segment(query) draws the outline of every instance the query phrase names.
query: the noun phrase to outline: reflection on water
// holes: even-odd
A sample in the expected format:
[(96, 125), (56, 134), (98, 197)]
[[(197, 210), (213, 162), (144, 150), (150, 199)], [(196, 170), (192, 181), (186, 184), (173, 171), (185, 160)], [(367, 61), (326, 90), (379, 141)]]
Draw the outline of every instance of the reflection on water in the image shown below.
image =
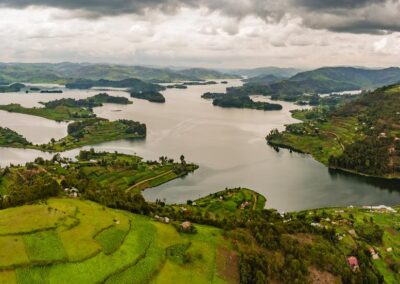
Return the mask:
[[(391, 205), (400, 203), (400, 192), (396, 190), (398, 183), (394, 182), (389, 189), (385, 184), (378, 180), (371, 181), (367, 179), (345, 174), (332, 173), (325, 167), (308, 156), (283, 150), (276, 152), (265, 143), (265, 136), (273, 128), (283, 129), (284, 125), (295, 121), (289, 111), (299, 107), (287, 102), (279, 102), (285, 108), (281, 111), (272, 111), (268, 112), (244, 109), (227, 109), (213, 106), (211, 101), (199, 98), (205, 91), (224, 92), (227, 85), (218, 84), (205, 86), (191, 86), (187, 89), (169, 89), (164, 92), (167, 102), (161, 105), (133, 98), (133, 105), (115, 105), (109, 104), (95, 109), (96, 115), (113, 120), (120, 119), (131, 119), (146, 123), (148, 128), (148, 137), (144, 140), (129, 141), (125, 140), (105, 143), (96, 146), (96, 150), (115, 151), (131, 154), (137, 154), (147, 159), (157, 159), (162, 155), (177, 159), (183, 153), (187, 160), (200, 164), (200, 169), (184, 178), (176, 180), (153, 189), (145, 190), (144, 195), (147, 199), (166, 198), (168, 202), (183, 202), (229, 187), (241, 186), (251, 188), (265, 195), (268, 199), (267, 206), (286, 211), (327, 206), (339, 206), (373, 204), (386, 204)], [(69, 91), (62, 94), (50, 95), (46, 94), (46, 101), (55, 97), (66, 96), (79, 98), (97, 94), (92, 91)], [(44, 98), (36, 95), (24, 104), (33, 105)], [(63, 154), (73, 158), (80, 150), (74, 150)], [(109, 91), (113, 95), (129, 96), (123, 91)], [(228, 86), (242, 84), (237, 80), (230, 80)], [(2, 157), (10, 149), (0, 149), (0, 157)], [(8, 100), (12, 100), (12, 96), (8, 95)]]

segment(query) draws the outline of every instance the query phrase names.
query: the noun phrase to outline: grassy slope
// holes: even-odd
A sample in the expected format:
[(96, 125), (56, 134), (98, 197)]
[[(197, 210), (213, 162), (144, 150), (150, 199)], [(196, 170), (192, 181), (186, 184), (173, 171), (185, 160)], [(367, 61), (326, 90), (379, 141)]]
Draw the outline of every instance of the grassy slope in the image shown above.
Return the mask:
[[(67, 199), (51, 199), (45, 204), (24, 206), (0, 211), (1, 221), (5, 217), (18, 220), (18, 229), (11, 225), (3, 227), (0, 238), (2, 245), (2, 255), (9, 257), (0, 257), (0, 281), (11, 283), (93, 283), (99, 282), (116, 283), (141, 283), (152, 280), (156, 283), (167, 283), (173, 279), (175, 283), (187, 283), (192, 280), (196, 283), (227, 283), (219, 273), (216, 260), (217, 247), (224, 245), (220, 230), (204, 226), (197, 226), (198, 233), (194, 235), (180, 234), (172, 226), (153, 222), (149, 218), (120, 211), (108, 209), (92, 202)], [(186, 252), (192, 256), (189, 262), (181, 264), (180, 259), (184, 255), (178, 255), (176, 259), (167, 258), (165, 253), (167, 248), (175, 245), (191, 243)], [(36, 232), (34, 216), (41, 216), (41, 225), (48, 230)]]

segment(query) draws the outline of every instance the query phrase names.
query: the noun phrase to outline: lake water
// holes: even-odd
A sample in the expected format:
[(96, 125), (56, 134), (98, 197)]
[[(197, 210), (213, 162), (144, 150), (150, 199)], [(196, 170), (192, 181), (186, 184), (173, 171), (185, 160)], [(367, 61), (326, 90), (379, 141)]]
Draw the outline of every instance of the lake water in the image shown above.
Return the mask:
[[(191, 86), (187, 89), (169, 89), (164, 92), (166, 104), (158, 104), (132, 98), (133, 105), (118, 105), (108, 104), (94, 110), (98, 116), (114, 120), (123, 118), (140, 121), (147, 124), (148, 134), (146, 140), (130, 141), (124, 140), (105, 143), (93, 147), (98, 150), (117, 151), (131, 154), (135, 153), (147, 159), (157, 159), (162, 155), (177, 159), (182, 153), (188, 161), (200, 164), (200, 169), (184, 178), (175, 180), (156, 188), (144, 191), (146, 200), (165, 199), (169, 202), (185, 202), (228, 187), (246, 187), (256, 190), (267, 197), (267, 207), (285, 211), (305, 209), (328, 206), (369, 205), (384, 204), (389, 205), (400, 204), (400, 187), (398, 182), (381, 181), (339, 173), (330, 173), (328, 169), (308, 156), (283, 150), (276, 152), (266, 144), (265, 137), (272, 128), (283, 129), (285, 124), (295, 122), (290, 113), (291, 109), (300, 108), (290, 103), (280, 102), (284, 107), (282, 111), (265, 112), (256, 110), (228, 109), (213, 106), (211, 101), (199, 98), (205, 91), (224, 92), (227, 86), (236, 86), (242, 83), (237, 80), (230, 80), (228, 85)], [(66, 124), (59, 124), (56, 132), (53, 123), (46, 120), (37, 123), (34, 133), (28, 129), (33, 128), (30, 116), (19, 115), (15, 116), (6, 112), (0, 116), (0, 125), (14, 129), (36, 141), (47, 141), (56, 135), (65, 134)], [(0, 104), (15, 102), (28, 106), (39, 106), (38, 101), (47, 101), (62, 97), (82, 98), (97, 94), (99, 91), (76, 91), (68, 90), (63, 94), (0, 94)], [(0, 165), (11, 163), (24, 163), (39, 155), (52, 156), (36, 151), (0, 148)], [(124, 91), (107, 91), (111, 95), (129, 96)], [(69, 157), (75, 156), (80, 150), (74, 150), (63, 154)], [(267, 98), (255, 98), (260, 101)]]

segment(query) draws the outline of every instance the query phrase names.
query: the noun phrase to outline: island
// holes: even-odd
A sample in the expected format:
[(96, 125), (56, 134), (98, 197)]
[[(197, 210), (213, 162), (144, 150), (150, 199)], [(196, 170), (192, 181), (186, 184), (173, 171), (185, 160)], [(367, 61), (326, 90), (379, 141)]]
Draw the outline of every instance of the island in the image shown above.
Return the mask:
[(0, 105), (0, 110), (38, 116), (57, 121), (66, 121), (87, 119), (95, 117), (92, 108), (101, 106), (105, 103), (124, 104), (129, 104), (133, 103), (124, 97), (111, 96), (105, 93), (100, 93), (100, 94), (84, 99), (80, 99), (78, 100), (70, 98), (65, 98), (48, 102), (42, 102), (43, 108), (26, 108), (18, 104)]
[(183, 84), (177, 84), (167, 85), (166, 88), (173, 89), (173, 88), (178, 89), (186, 89), (188, 88), (187, 85), (186, 85), (182, 83)]
[(101, 106), (105, 103), (126, 104), (133, 103), (124, 97), (115, 97), (102, 93), (92, 97), (77, 100), (69, 98), (42, 103), (44, 108), (25, 108), (18, 104), (4, 105), (0, 105), (0, 109), (25, 114), (38, 116), (57, 121), (73, 121), (68, 126), (68, 135), (57, 141), (53, 139), (48, 144), (34, 145), (17, 133), (5, 128), (1, 128), (0, 137), (0, 146), (7, 147), (25, 148), (34, 149), (50, 152), (59, 152), (90, 145), (98, 144), (104, 142), (125, 139), (142, 139), (146, 137), (146, 125), (141, 123), (130, 120), (121, 120), (111, 121), (101, 118), (97, 118), (93, 111), (93, 107)]
[(40, 93), (49, 94), (60, 94), (64, 92), (61, 90), (41, 90)]
[(157, 103), (165, 103), (165, 98), (161, 93), (154, 91), (149, 91), (135, 92), (131, 91), (130, 94), (130, 96), (134, 98), (148, 100), (146, 101)]
[(390, 85), (364, 94), (356, 99), (332, 109), (321, 107), (303, 111), (295, 111), (292, 116), (304, 122), (288, 125), (283, 133), (273, 129), (266, 139), (271, 146), (278, 148), (288, 148), (295, 151), (311, 154), (316, 159), (332, 169), (345, 171), (356, 174), (386, 178), (400, 178), (400, 134), (398, 127), (400, 120), (400, 85)]
[(249, 96), (240, 92), (236, 92), (236, 89), (232, 88), (233, 89), (228, 89), (227, 93), (212, 93), (208, 92), (202, 95), (202, 98), (207, 99), (213, 99), (213, 105), (228, 108), (244, 108), (261, 110), (268, 111), (277, 110), (281, 110), (282, 108), (281, 104), (276, 104), (265, 102), (256, 102), (252, 100)]

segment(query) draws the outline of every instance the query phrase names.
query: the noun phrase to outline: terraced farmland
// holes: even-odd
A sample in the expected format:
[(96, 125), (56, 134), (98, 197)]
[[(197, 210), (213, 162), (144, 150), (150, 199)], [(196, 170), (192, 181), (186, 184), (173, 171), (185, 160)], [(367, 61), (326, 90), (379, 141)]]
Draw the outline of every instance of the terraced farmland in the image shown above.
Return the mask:
[(236, 255), (230, 248), (224, 245), (220, 229), (197, 225), (197, 235), (179, 233), (173, 226), (153, 221), (147, 217), (107, 208), (93, 202), (56, 198), (43, 203), (2, 210), (0, 216), (0, 283), (143, 283), (147, 282), (164, 283), (188, 283), (195, 279), (197, 283), (232, 283), (232, 276), (237, 275), (237, 263), (231, 264), (232, 256)]

